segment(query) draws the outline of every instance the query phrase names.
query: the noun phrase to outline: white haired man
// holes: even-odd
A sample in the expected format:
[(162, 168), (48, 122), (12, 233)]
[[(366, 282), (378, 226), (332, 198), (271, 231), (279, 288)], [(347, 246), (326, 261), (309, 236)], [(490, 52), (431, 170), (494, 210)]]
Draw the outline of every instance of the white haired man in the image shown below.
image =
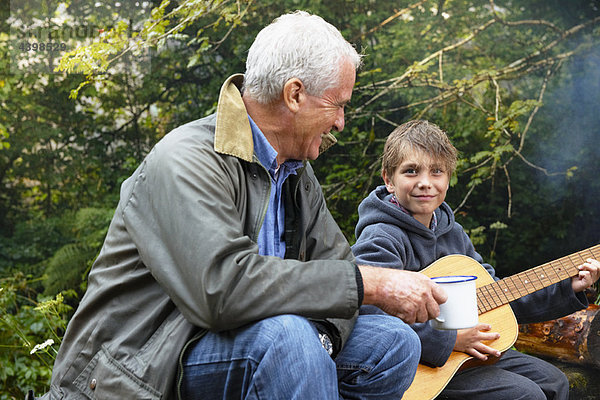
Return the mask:
[[(87, 293), (69, 324), (53, 370), (50, 398), (167, 399), (253, 398), (278, 399), (399, 398), (413, 379), (420, 352), (419, 340), (406, 323), (424, 322), (439, 313), (438, 303), (445, 301), (445, 292), (418, 273), (356, 265), (349, 246), (326, 207), (322, 193), (309, 162), (335, 141), (330, 131), (344, 128), (344, 107), (350, 99), (361, 57), (336, 29), (318, 16), (298, 12), (282, 16), (260, 32), (249, 51), (246, 75), (233, 75), (223, 84), (216, 113), (173, 130), (160, 141), (121, 188), (121, 198), (101, 252), (90, 273)], [(357, 315), (361, 304), (375, 304), (392, 315)]]

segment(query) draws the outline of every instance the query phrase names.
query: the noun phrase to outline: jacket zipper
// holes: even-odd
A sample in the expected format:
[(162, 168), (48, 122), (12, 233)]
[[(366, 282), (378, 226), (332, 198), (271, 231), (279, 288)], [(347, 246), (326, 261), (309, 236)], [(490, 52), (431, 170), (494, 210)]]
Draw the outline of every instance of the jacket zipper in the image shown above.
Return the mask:
[(268, 187), (266, 199), (261, 215), (259, 223), (257, 229), (253, 233), (254, 238), (252, 238), (254, 242), (258, 242), (258, 236), (264, 222), (269, 204), (270, 195), (271, 189), (271, 177), (266, 167), (263, 166), (258, 160), (254, 154), (254, 163), (259, 165), (265, 172), (267, 176), (268, 180)]
[(207, 329), (203, 329), (191, 338), (184, 346), (180, 352), (179, 356), (179, 360), (178, 364), (179, 364), (177, 375), (177, 382), (176, 386), (177, 392), (177, 400), (184, 400), (181, 395), (181, 386), (183, 378), (183, 358), (185, 353), (190, 345), (199, 340), (207, 333)]

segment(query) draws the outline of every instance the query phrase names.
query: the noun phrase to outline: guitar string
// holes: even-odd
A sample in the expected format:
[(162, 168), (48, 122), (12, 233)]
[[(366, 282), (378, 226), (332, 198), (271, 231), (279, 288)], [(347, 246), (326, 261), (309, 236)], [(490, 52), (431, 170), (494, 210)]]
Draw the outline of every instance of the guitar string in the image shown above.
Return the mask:
[[(483, 297), (482, 295), (483, 301), (481, 303), (486, 312), (492, 309), (489, 302), (489, 297), (484, 295)], [(487, 291), (487, 286), (489, 285), (487, 285), (480, 288), (479, 287), (480, 291)]]
[(483, 298), (485, 311), (488, 311), (494, 308), (492, 302), (491, 296), (489, 290), (489, 286), (491, 285), (487, 285), (482, 288), (482, 292), (485, 292)]
[[(477, 288), (478, 312), (481, 314), (508, 303), (516, 299), (544, 288), (575, 275), (578, 270), (577, 267), (581, 263), (585, 262), (584, 253), (589, 253), (592, 258), (597, 258), (596, 249), (600, 254), (600, 244), (589, 248), (541, 265), (540, 266), (488, 284), (481, 287)], [(553, 272), (556, 278), (550, 278)], [(517, 291), (519, 296), (514, 296)], [(547, 273), (550, 267), (551, 273)], [(532, 286), (534, 290), (529, 289)], [(540, 287), (536, 286), (536, 282)]]
[(491, 310), (490, 309), (490, 304), (487, 297), (484, 293), (482, 294), (481, 292), (484, 292), (486, 287), (484, 286), (480, 288), (479, 289), (479, 293), (483, 295), (479, 296), (481, 303), (479, 303), (483, 308), (485, 311), (483, 312)]
[[(495, 296), (494, 294), (494, 299), (496, 300), (494, 303), (496, 307), (497, 307), (504, 304), (504, 303), (500, 297), (499, 293), (498, 295), (498, 289), (497, 291), (498, 286), (497, 281), (495, 284), (491, 285), (492, 290), (493, 289)], [(498, 303), (499, 301), (499, 305)], [(501, 294), (501, 291), (500, 292)]]
[(543, 283), (542, 279), (541, 279), (537, 269), (533, 269), (526, 272), (527, 277), (534, 289), (533, 291), (541, 290), (545, 287)]
[(558, 281), (562, 280), (560, 276), (557, 272), (552, 263), (553, 262), (550, 262), (546, 264), (550, 269), (556, 276), (557, 281)]
[(558, 259), (558, 261), (560, 265), (559, 270), (562, 274), (563, 279), (570, 277), (570, 275), (567, 270), (568, 266), (565, 266), (564, 263), (568, 260), (572, 264), (573, 264), (570, 258), (565, 257), (561, 257), (563, 258)]
[(476, 292), (477, 292), (477, 297), (478, 313), (479, 315), (482, 314), (487, 311), (484, 307), (482, 297), (483, 299), (481, 292), (482, 291), (481, 288), (478, 288)]
[(501, 292), (505, 299), (505, 304), (511, 302), (509, 301), (515, 300), (513, 299), (515, 298), (511, 299), (507, 296), (511, 293), (506, 283), (504, 280), (500, 280), (499, 282), (498, 280), (498, 288), (499, 286)]
[(519, 280), (517, 283), (515, 278), (515, 284), (518, 285), (517, 287), (519, 291), (519, 293), (521, 293), (521, 297), (525, 296), (523, 295), (521, 292), (521, 288), (522, 289), (525, 291), (525, 295), (529, 294), (530, 293), (526, 288), (522, 278), (522, 273), (520, 273), (515, 275), (515, 277)]

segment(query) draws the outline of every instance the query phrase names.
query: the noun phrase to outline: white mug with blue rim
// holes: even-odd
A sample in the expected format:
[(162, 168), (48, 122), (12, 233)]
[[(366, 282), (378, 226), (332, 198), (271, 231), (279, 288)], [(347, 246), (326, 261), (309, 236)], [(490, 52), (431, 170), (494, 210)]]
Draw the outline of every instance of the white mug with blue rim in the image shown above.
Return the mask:
[(443, 276), (430, 278), (444, 289), (448, 296), (447, 302), (440, 304), (440, 314), (437, 318), (430, 320), (431, 325), (436, 329), (445, 330), (454, 330), (470, 328), (478, 325), (478, 313), (475, 282), (478, 277), (469, 275), (458, 275), (454, 276)]

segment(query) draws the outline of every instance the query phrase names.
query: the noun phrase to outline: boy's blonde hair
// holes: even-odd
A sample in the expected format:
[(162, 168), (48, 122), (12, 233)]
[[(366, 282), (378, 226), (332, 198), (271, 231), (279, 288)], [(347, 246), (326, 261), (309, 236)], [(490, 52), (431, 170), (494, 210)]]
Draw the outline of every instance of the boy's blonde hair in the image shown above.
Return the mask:
[(385, 144), (382, 159), (382, 172), (391, 177), (398, 166), (413, 152), (417, 150), (422, 152), (439, 161), (445, 169), (450, 177), (456, 168), (457, 150), (450, 142), (445, 132), (440, 129), (437, 125), (424, 120), (414, 120), (405, 123), (397, 127), (388, 137)]

